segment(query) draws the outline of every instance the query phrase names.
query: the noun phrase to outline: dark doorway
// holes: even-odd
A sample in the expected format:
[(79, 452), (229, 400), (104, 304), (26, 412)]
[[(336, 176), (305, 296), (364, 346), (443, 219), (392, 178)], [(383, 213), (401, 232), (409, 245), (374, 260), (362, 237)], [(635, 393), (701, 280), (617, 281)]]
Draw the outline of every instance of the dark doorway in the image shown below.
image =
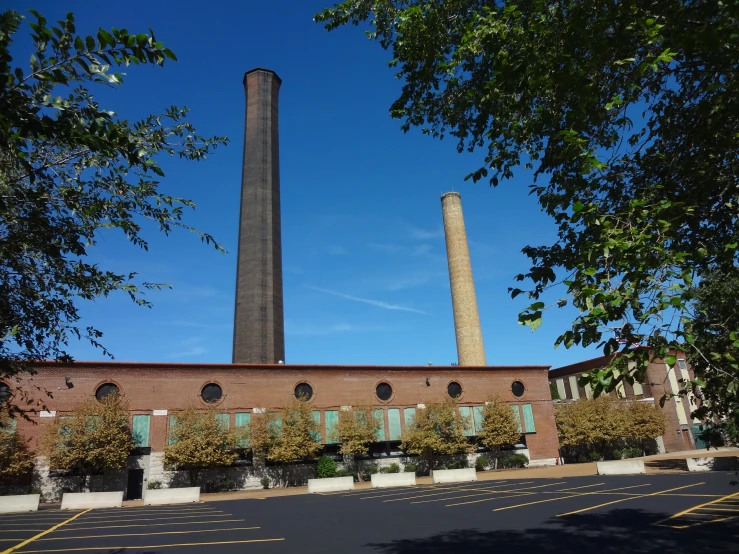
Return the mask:
[(134, 500), (142, 498), (144, 474), (144, 469), (130, 469), (128, 472), (127, 500)]

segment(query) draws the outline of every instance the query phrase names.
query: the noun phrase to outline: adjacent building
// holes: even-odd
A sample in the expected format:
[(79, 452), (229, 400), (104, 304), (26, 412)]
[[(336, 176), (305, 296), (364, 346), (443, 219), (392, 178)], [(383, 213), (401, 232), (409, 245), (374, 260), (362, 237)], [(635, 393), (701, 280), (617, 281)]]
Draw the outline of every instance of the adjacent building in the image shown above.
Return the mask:
[[(640, 401), (651, 402), (658, 406), (661, 398), (667, 396), (662, 409), (666, 417), (667, 430), (662, 437), (656, 438), (660, 452), (673, 452), (693, 449), (705, 446), (700, 440), (700, 421), (691, 419), (691, 412), (699, 406), (699, 400), (691, 393), (687, 396), (670, 396), (681, 391), (680, 382), (694, 379), (693, 371), (687, 363), (684, 353), (677, 353), (677, 360), (675, 366), (670, 366), (662, 359), (653, 360), (649, 365), (642, 383), (635, 382), (633, 386), (626, 382), (620, 383), (610, 396)], [(549, 372), (549, 379), (554, 401), (574, 401), (593, 397), (591, 387), (578, 386), (578, 378), (581, 374), (607, 366), (613, 356), (603, 356), (555, 369)]]

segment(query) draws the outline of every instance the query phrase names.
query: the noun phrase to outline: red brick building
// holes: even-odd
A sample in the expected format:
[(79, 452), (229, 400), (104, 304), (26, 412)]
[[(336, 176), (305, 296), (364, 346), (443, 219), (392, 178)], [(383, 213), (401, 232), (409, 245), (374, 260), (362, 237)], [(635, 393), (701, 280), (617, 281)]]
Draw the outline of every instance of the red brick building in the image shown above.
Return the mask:
[(43, 400), (45, 409), (33, 408), (27, 411), (31, 421), (18, 420), (17, 429), (35, 447), (45, 424), (87, 398), (106, 394), (115, 388), (129, 403), (134, 434), (139, 447), (129, 466), (131, 472), (138, 472), (143, 480), (160, 480), (167, 475), (162, 463), (162, 452), (167, 440), (171, 412), (190, 406), (214, 405), (230, 426), (248, 425), (252, 413), (276, 411), (293, 395), (299, 392), (307, 395), (321, 429), (321, 440), (328, 452), (335, 451), (329, 440), (329, 434), (343, 406), (372, 405), (383, 423), (378, 442), (370, 449), (377, 462), (398, 461), (405, 456), (398, 448), (407, 425), (426, 402), (455, 398), (463, 415), (471, 417), (472, 425), (466, 431), (471, 438), (479, 431), (483, 404), (493, 394), (506, 401), (519, 419), (522, 435), (515, 451), (525, 453), (534, 465), (555, 464), (559, 453), (548, 378), (548, 366), (459, 367), (455, 366), (344, 366), (225, 364), (184, 364), (97, 362), (77, 362), (71, 365), (41, 363), (36, 374), (5, 381), (11, 395), (20, 399), (19, 387)]
[[(691, 419), (691, 412), (698, 407), (698, 400), (692, 393), (686, 398), (682, 396), (668, 397), (680, 391), (680, 380), (692, 380), (694, 376), (692, 368), (688, 366), (684, 353), (676, 353), (677, 361), (675, 366), (671, 367), (662, 359), (653, 360), (647, 368), (645, 382), (632, 385), (623, 382), (610, 395), (634, 400), (652, 402), (658, 406), (662, 396), (668, 396), (662, 409), (666, 417), (667, 431), (663, 436), (657, 439), (658, 446), (662, 452), (672, 452), (695, 449), (697, 429), (701, 422)], [(578, 385), (577, 378), (582, 374), (608, 365), (612, 357), (604, 356), (555, 369), (549, 372), (549, 379), (553, 392), (556, 388), (557, 394), (551, 395), (559, 400), (578, 400), (582, 398), (593, 398), (592, 389)]]

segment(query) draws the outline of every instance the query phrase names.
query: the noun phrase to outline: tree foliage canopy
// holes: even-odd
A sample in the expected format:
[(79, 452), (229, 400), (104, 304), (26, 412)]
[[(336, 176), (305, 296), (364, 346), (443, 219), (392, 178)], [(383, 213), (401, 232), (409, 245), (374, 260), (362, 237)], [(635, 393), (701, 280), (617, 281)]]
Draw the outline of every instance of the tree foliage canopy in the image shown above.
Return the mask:
[(478, 435), (478, 439), (481, 444), (495, 453), (499, 451), (502, 446), (516, 445), (521, 437), (521, 433), (518, 422), (513, 414), (509, 404), (496, 397), (490, 397), (483, 408), (482, 419), (482, 428)]
[(135, 273), (118, 274), (85, 260), (104, 230), (118, 230), (134, 245), (147, 249), (143, 225), (148, 222), (167, 235), (174, 227), (183, 227), (198, 234), (202, 240), (219, 248), (210, 235), (198, 232), (182, 222), (183, 208), (195, 206), (191, 201), (164, 193), (158, 186), (164, 174), (157, 160), (164, 155), (199, 161), (227, 139), (222, 137), (202, 138), (186, 120), (187, 108), (172, 107), (134, 122), (122, 118), (97, 103), (92, 93), (95, 86), (119, 87), (124, 76), (113, 68), (145, 64), (163, 66), (166, 60), (176, 60), (175, 54), (156, 39), (153, 33), (135, 35), (123, 29), (99, 30), (96, 36), (77, 36), (72, 13), (53, 26), (39, 13), (31, 11), (34, 21), (28, 22), (35, 48), (26, 68), (15, 64), (10, 52), (14, 36), (24, 19), (14, 11), (0, 13), (0, 376), (12, 374), (26, 367), (26, 362), (44, 359), (71, 360), (66, 348), (70, 337), (83, 338), (98, 346), (101, 333), (93, 327), (79, 327), (78, 302), (122, 291), (140, 305), (148, 306), (142, 289), (160, 286), (138, 280)]
[(220, 420), (214, 408), (205, 409), (188, 408), (174, 414), (174, 424), (170, 426), (168, 443), (164, 449), (164, 462), (166, 466), (175, 470), (188, 471), (192, 486), (196, 485), (200, 470), (218, 467), (227, 467), (233, 464), (238, 458), (237, 446), (240, 438), (234, 430)]
[(402, 451), (425, 457), (429, 464), (429, 468), (433, 470), (433, 457), (439, 455), (450, 455), (470, 453), (474, 450), (464, 433), (465, 428), (469, 426), (468, 418), (460, 414), (456, 403), (452, 398), (445, 401), (427, 404), (424, 409), (417, 408), (414, 422), (406, 428), (401, 447)]
[(341, 410), (338, 415), (338, 422), (334, 430), (335, 436), (330, 438), (337, 440), (340, 445), (340, 453), (350, 456), (367, 454), (371, 444), (377, 441), (376, 435), (382, 423), (375, 416), (370, 406), (356, 406), (349, 410)]
[(29, 475), (33, 470), (35, 462), (35, 456), (28, 448), (26, 440), (15, 429), (15, 420), (0, 406), (0, 485), (11, 484), (15, 481)]
[(80, 489), (85, 490), (87, 477), (95, 473), (125, 469), (127, 459), (135, 446), (129, 421), (128, 404), (119, 395), (114, 393), (99, 401), (93, 397), (79, 404), (70, 412), (57, 414), (55, 419), (44, 427), (40, 442), (40, 452), (47, 457), (50, 470), (66, 470), (75, 471), (80, 477)]
[(643, 446), (645, 440), (654, 439), (666, 433), (666, 419), (661, 409), (650, 402), (625, 401), (602, 396), (594, 399), (584, 399), (574, 402), (559, 402), (555, 408), (555, 416), (560, 445), (565, 455), (584, 449), (591, 449), (601, 455), (607, 456), (630, 444)]
[[(532, 193), (558, 226), (557, 240), (545, 245), (527, 245), (523, 250), (533, 263), (529, 271), (516, 277), (527, 284), (510, 290), (513, 297), (525, 292), (533, 301), (519, 316), (519, 322), (537, 329), (547, 308), (572, 302), (580, 313), (555, 342), (559, 345), (600, 345), (607, 355), (620, 349), (624, 356), (637, 362), (636, 378), (642, 378), (650, 357), (674, 363), (670, 348), (703, 348), (688, 331), (694, 284), (713, 270), (729, 271), (737, 261), (739, 188), (739, 4), (733, 1), (637, 0), (604, 3), (581, 0), (444, 0), (348, 0), (315, 16), (330, 30), (349, 24), (369, 26), (368, 35), (392, 53), (391, 65), (403, 81), (402, 93), (391, 107), (392, 116), (403, 120), (403, 130), (418, 127), (431, 136), (455, 140), (458, 150), (482, 150), (485, 160), (467, 176), (474, 181), (486, 179), (495, 187), (521, 166), (533, 170)], [(634, 376), (607, 368), (594, 373), (590, 381), (596, 394)], [(739, 374), (722, 359), (713, 364), (730, 373), (732, 382), (739, 384)], [(621, 341), (611, 335), (611, 326), (623, 327)], [(559, 301), (548, 292), (554, 287), (565, 293)], [(634, 350), (636, 343), (651, 348)]]
[(713, 426), (719, 424), (731, 439), (739, 442), (739, 383), (736, 378), (739, 371), (739, 270), (733, 269), (726, 271), (717, 271), (706, 276), (695, 288), (696, 300), (688, 331), (695, 339), (695, 344), (701, 345), (701, 350), (691, 349), (688, 353), (688, 359), (696, 374), (705, 380), (705, 385), (698, 393), (702, 398), (702, 406), (696, 410), (695, 416), (701, 419), (711, 416)]
[(308, 458), (314, 458), (322, 451), (323, 447), (320, 440), (320, 425), (314, 420), (311, 407), (306, 401), (292, 397), (280, 411), (273, 414), (262, 414), (258, 417), (253, 418), (250, 428), (250, 441), (252, 446), (256, 451), (260, 451), (269, 460), (284, 463), (289, 463)]

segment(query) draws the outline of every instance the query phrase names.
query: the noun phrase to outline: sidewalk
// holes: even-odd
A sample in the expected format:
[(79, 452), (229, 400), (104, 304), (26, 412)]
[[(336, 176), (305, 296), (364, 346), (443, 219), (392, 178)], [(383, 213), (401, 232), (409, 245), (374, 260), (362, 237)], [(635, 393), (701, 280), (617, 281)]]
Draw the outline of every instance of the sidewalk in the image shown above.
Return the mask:
[[(592, 476), (597, 475), (596, 462), (532, 468), (526, 468), (477, 472), (478, 481), (516, 479), (533, 479), (540, 478), (559, 479), (571, 477)], [(685, 466), (679, 461), (692, 457), (712, 457), (739, 456), (739, 448), (722, 447), (718, 449), (685, 451), (635, 458), (644, 460), (648, 474), (677, 473), (687, 472)], [(218, 493), (201, 493), (201, 502), (210, 502), (234, 500), (263, 500), (267, 498), (307, 494), (307, 486), (270, 489), (259, 489)], [(427, 485), (432, 484), (431, 477), (417, 477), (417, 485)], [(355, 483), (355, 490), (371, 489), (370, 482)], [(143, 506), (143, 500), (124, 501), (124, 506)]]

